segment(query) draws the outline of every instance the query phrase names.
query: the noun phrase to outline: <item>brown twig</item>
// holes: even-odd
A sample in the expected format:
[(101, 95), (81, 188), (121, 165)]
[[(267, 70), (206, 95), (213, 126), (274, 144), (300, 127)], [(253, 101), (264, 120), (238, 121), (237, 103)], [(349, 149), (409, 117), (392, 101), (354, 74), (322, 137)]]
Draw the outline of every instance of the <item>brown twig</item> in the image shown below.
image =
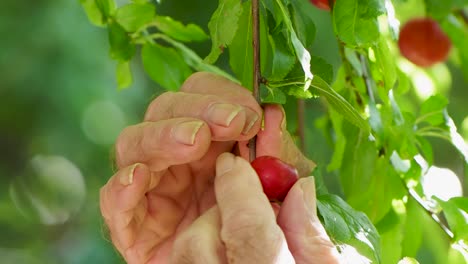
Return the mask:
[[(259, 26), (259, 0), (252, 0), (252, 37), (253, 59), (253, 95), (260, 105), (260, 84), (262, 79), (261, 75), (260, 62), (260, 38), (259, 31), (260, 33)], [(249, 141), (249, 158), (252, 162), (256, 157), (256, 136)]]
[(446, 235), (450, 241), (454, 238), (454, 235), (452, 231), (442, 222), (437, 214), (433, 212), (429, 206), (427, 206), (423, 200), (415, 190), (408, 187), (403, 179), (401, 179), (405, 188), (412, 199), (416, 201), (422, 208), (431, 218), (441, 229)]

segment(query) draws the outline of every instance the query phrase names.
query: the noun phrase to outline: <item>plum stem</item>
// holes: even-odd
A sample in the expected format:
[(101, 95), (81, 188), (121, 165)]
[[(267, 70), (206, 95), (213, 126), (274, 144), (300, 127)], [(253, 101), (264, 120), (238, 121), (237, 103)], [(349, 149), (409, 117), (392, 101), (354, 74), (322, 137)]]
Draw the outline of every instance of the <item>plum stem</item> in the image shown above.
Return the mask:
[[(260, 33), (259, 26), (259, 0), (252, 0), (252, 37), (253, 59), (253, 91), (252, 93), (254, 97), (259, 104), (261, 103), (260, 96), (260, 84), (262, 79), (261, 75), (260, 62), (260, 38), (259, 31)], [(252, 162), (256, 157), (256, 136), (249, 140), (249, 160)]]

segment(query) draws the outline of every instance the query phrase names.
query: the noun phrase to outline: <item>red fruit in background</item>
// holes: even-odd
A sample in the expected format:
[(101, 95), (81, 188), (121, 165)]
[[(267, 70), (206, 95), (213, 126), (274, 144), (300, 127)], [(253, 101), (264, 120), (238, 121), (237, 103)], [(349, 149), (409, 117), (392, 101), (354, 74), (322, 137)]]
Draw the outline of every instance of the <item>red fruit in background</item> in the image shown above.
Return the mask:
[(262, 156), (256, 158), (251, 164), (254, 169), (258, 175), (262, 184), (264, 192), (270, 200), (283, 201), (287, 194), (290, 189), (299, 178), (298, 171), (292, 166), (275, 157), (269, 156)]
[(417, 18), (419, 19), (414, 19), (406, 23), (401, 29), (398, 42), (401, 54), (416, 65), (423, 67), (429, 67), (436, 63), (444, 61), (448, 56), (451, 46), (451, 42), (447, 35), (442, 30), (437, 22), (430, 18)]
[(330, 11), (328, 10), (330, 10), (330, 6), (328, 0), (310, 0), (310, 2), (318, 8), (321, 9)]

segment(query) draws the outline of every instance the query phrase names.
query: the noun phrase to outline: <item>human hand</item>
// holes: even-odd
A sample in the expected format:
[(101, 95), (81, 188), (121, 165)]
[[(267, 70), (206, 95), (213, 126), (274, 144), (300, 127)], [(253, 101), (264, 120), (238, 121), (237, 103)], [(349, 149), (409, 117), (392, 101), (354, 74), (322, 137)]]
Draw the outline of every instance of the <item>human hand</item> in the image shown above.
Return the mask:
[(164, 263), (169, 257), (175, 238), (203, 213), (216, 204), (213, 185), (216, 159), (221, 153), (233, 151), (237, 142), (242, 156), (247, 158), (246, 141), (258, 133), (257, 150), (259, 155), (271, 155), (276, 156), (297, 167), (303, 177), (311, 171), (314, 164), (303, 156), (293, 143), (285, 128), (284, 114), (278, 106), (265, 106), (265, 129), (260, 131), (262, 110), (251, 95), (249, 91), (221, 77), (206, 73), (197, 73), (189, 78), (178, 93), (169, 92), (158, 97), (150, 105), (142, 123), (126, 128), (120, 135), (116, 145), (116, 157), (119, 170), (101, 190), (101, 211), (109, 229), (112, 241), (118, 250), (129, 263)]
[(315, 264), (339, 263), (338, 253), (328, 237), (316, 214), (316, 203), (314, 177), (308, 177), (300, 179), (289, 192), (280, 208), (276, 207), (275, 213), (263, 191), (258, 176), (246, 160), (228, 153), (224, 153), (217, 159), (216, 174), (214, 185), (216, 200), (216, 205), (204, 213), (175, 240), (170, 262), (179, 264), (186, 263), (198, 264), (204, 263), (302, 263)]

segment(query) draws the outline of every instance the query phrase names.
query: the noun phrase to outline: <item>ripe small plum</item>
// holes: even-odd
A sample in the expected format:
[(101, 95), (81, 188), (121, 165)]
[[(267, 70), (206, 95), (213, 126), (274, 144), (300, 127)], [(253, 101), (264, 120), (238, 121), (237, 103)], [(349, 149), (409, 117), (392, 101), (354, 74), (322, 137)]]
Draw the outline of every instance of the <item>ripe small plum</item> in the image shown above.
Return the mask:
[(401, 54), (410, 61), (419, 66), (424, 67), (429, 67), (437, 63), (444, 61), (447, 57), (451, 48), (451, 42), (449, 38), (442, 30), (437, 22), (430, 18), (417, 18), (411, 20), (404, 25), (401, 30), (399, 36), (398, 44)]
[(262, 184), (264, 192), (271, 201), (283, 201), (289, 191), (294, 184), (299, 178), (298, 171), (292, 166), (275, 157), (269, 156), (260, 156), (255, 159), (251, 164), (254, 169), (258, 175)]
[(330, 0), (310, 0), (310, 2), (318, 8), (321, 9), (325, 10), (330, 11), (330, 6), (328, 1)]

